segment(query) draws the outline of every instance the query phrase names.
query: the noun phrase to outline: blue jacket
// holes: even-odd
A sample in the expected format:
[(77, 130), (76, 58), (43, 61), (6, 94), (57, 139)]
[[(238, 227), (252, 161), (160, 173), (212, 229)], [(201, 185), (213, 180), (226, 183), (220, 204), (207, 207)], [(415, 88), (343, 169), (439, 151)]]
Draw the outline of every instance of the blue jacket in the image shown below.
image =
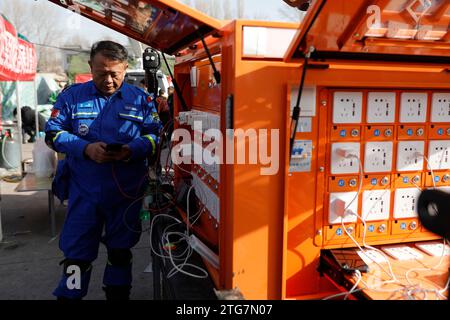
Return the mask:
[[(96, 89), (95, 84), (91, 81), (86, 83), (71, 86), (60, 94), (53, 108), (51, 117), (46, 125), (45, 133), (51, 133), (53, 146), (56, 151), (66, 154), (66, 159), (69, 169), (71, 183), (85, 196), (96, 202), (109, 201), (115, 201), (120, 196), (119, 185), (123, 192), (131, 196), (137, 195), (147, 173), (146, 158), (156, 152), (160, 132), (162, 127), (152, 98), (140, 88), (124, 83), (119, 90), (109, 97), (105, 97)], [(128, 144), (133, 152), (128, 162), (121, 161), (110, 163), (99, 164), (85, 157), (84, 151), (88, 143), (98, 142)]]

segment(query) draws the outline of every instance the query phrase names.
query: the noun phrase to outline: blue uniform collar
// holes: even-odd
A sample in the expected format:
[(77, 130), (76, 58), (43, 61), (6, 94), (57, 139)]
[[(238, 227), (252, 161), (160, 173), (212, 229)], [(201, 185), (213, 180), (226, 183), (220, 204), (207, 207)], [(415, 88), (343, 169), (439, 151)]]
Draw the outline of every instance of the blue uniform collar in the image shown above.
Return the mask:
[(90, 94), (100, 96), (106, 98), (111, 98), (117, 95), (118, 97), (122, 98), (123, 96), (122, 88), (123, 89), (125, 85), (125, 82), (123, 82), (120, 88), (112, 95), (108, 97), (104, 96), (96, 87), (93, 81), (92, 80), (88, 83), (90, 83)]

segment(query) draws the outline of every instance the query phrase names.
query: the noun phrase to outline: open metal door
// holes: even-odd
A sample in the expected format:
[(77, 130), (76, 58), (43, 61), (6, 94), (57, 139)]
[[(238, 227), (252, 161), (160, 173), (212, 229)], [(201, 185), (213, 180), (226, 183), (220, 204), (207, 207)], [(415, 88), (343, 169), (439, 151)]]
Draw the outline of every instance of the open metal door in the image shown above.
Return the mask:
[(218, 32), (222, 26), (221, 22), (212, 18), (176, 1), (166, 0), (48, 0), (56, 4), (88, 18), (156, 49), (172, 55), (202, 38)]
[(406, 62), (410, 61), (423, 62), (450, 63), (450, 0), (357, 0), (353, 1), (339, 0), (313, 0), (312, 4), (300, 30), (285, 57), (286, 62), (303, 58), (305, 53), (314, 48), (312, 58), (325, 59), (370, 60), (397, 61)]

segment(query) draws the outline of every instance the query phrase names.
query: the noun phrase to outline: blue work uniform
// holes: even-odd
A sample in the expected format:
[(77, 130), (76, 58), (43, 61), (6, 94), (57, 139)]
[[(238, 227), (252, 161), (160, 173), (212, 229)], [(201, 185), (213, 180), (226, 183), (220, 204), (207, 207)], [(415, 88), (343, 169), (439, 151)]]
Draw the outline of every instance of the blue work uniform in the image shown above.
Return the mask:
[[(104, 243), (108, 250), (113, 249), (130, 249), (140, 240), (140, 223), (139, 214), (142, 202), (138, 199), (143, 196), (146, 185), (148, 171), (147, 158), (156, 152), (159, 136), (162, 126), (159, 120), (153, 100), (146, 92), (139, 88), (125, 83), (113, 95), (106, 97), (99, 92), (93, 82), (86, 83), (72, 86), (60, 94), (55, 104), (50, 118), (46, 125), (46, 133), (52, 133), (53, 147), (56, 151), (67, 154), (65, 159), (68, 170), (68, 212), (59, 242), (60, 248), (64, 253), (66, 259), (91, 262), (97, 258), (99, 243)], [(84, 150), (88, 144), (101, 141), (110, 144), (128, 144), (131, 150), (131, 157), (125, 161), (118, 161), (99, 164), (85, 157)], [(108, 262), (104, 275), (103, 283), (107, 286), (131, 285), (131, 265), (117, 266)], [(59, 285), (54, 292), (57, 297), (81, 298), (87, 294), (90, 272), (91, 267), (82, 276), (80, 289), (67, 288), (68, 275), (64, 273)]]

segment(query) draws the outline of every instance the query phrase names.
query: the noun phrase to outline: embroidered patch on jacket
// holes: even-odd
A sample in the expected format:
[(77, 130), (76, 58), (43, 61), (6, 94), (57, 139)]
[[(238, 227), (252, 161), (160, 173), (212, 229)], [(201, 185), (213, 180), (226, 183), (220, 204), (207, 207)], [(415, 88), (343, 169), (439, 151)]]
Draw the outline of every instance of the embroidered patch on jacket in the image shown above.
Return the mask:
[(86, 124), (80, 124), (78, 130), (79, 135), (82, 136), (86, 136), (89, 132), (89, 126)]
[(55, 118), (59, 116), (60, 112), (58, 109), (52, 108), (51, 113), (51, 118)]

